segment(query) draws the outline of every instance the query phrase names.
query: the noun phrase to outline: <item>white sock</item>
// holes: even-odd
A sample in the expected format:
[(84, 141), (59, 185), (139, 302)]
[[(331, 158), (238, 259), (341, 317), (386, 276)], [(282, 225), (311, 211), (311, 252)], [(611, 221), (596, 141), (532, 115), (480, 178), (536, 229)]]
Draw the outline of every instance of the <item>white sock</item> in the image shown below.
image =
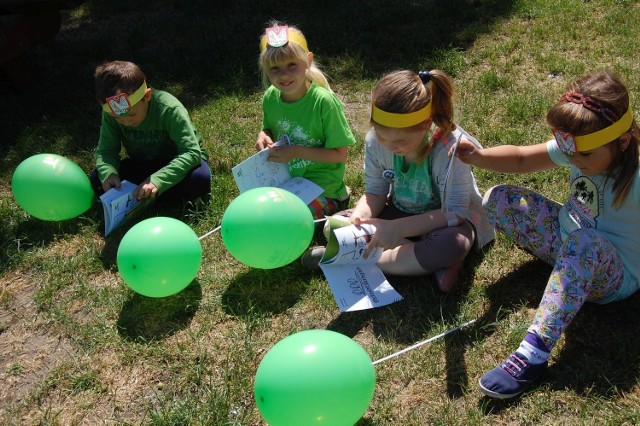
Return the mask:
[(536, 347), (528, 342), (523, 340), (520, 345), (517, 351), (518, 352), (524, 355), (531, 364), (541, 364), (545, 362), (548, 358), (550, 354), (549, 352), (545, 352)]

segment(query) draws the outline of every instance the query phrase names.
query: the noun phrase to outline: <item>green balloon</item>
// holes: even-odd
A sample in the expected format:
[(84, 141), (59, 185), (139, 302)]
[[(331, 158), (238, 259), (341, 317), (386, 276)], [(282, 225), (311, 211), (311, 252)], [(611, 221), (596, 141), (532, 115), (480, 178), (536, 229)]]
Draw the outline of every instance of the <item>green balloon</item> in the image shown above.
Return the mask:
[(88, 177), (80, 167), (72, 161), (60, 155), (43, 153), (32, 156), (22, 161), (14, 171), (11, 184), (13, 193), (18, 205), (31, 215), (41, 220), (54, 221), (66, 220), (79, 216), (90, 208), (94, 199), (94, 193)]
[(270, 426), (335, 425), (352, 426), (361, 418), (371, 403), (375, 388), (375, 372), (371, 359), (364, 349), (353, 340), (339, 333), (327, 330), (307, 330), (289, 336), (281, 340), (269, 350), (262, 360), (257, 370), (254, 385), (254, 395), (260, 412)]
[(133, 290), (142, 295), (152, 297), (166, 297), (179, 292), (188, 286), (196, 276), (200, 268), (202, 257), (202, 249), (199, 239), (190, 227), (177, 219), (165, 217), (155, 217), (143, 221), (133, 226), (123, 237), (118, 248), (117, 257), (117, 264), (121, 275), (126, 284)]
[(221, 222), (221, 232), (223, 241), (228, 251), (239, 261), (254, 268), (267, 269), (277, 268), (288, 264), (299, 257), (308, 247), (314, 232), (314, 220), (308, 206), (296, 195), (286, 190), (274, 187), (262, 187), (249, 190), (241, 194), (232, 201), (226, 209)]

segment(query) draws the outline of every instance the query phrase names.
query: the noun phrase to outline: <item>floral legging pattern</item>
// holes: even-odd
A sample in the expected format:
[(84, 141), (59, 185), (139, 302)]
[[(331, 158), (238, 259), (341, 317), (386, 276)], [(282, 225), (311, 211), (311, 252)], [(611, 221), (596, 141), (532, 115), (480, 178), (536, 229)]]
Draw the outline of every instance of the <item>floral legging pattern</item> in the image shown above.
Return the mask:
[(494, 227), (512, 238), (516, 243), (553, 267), (541, 301), (529, 331), (536, 333), (551, 351), (563, 332), (585, 302), (606, 298), (617, 291), (623, 282), (622, 261), (615, 247), (595, 229), (579, 229), (571, 232), (565, 241), (561, 239), (559, 220), (560, 204), (528, 189), (515, 186), (502, 185), (491, 188), (485, 195), (483, 204)]

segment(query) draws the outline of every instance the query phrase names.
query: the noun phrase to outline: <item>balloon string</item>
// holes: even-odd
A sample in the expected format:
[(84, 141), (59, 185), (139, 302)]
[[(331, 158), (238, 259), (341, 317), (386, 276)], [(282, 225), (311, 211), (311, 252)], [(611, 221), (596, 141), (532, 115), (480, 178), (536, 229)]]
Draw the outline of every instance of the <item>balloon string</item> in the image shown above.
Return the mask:
[(216, 232), (220, 229), (221, 229), (221, 225), (206, 233), (197, 239), (201, 240), (206, 237)]
[(388, 360), (396, 357), (417, 348), (447, 335), (471, 324), (477, 321), (474, 319), (447, 331), (420, 342), (402, 350), (382, 358), (372, 363), (375, 365)]
[[(201, 240), (206, 237), (216, 232), (221, 229), (221, 226), (219, 226), (213, 229), (214, 230), (209, 231), (200, 237), (199, 236), (199, 240)], [(326, 218), (322, 218), (320, 219), (314, 220), (314, 222), (318, 222), (325, 221), (328, 219)]]

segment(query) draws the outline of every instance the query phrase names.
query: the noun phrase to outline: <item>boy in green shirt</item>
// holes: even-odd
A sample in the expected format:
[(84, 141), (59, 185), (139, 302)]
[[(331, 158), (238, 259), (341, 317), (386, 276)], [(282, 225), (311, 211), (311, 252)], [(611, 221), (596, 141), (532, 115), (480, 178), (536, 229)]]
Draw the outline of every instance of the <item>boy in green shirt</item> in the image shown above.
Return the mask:
[[(164, 203), (171, 204), (181, 200), (193, 201), (210, 193), (211, 172), (207, 163), (208, 157), (201, 138), (193, 125), (185, 108), (172, 94), (147, 87), (146, 77), (137, 64), (124, 61), (113, 61), (100, 64), (95, 71), (96, 96), (103, 110), (99, 142), (96, 154), (96, 168), (90, 176), (93, 187), (98, 195), (112, 188), (120, 188), (121, 180), (127, 180), (138, 185), (135, 194), (137, 199), (142, 200), (161, 196)], [(123, 147), (126, 154), (123, 159), (121, 152)]]

